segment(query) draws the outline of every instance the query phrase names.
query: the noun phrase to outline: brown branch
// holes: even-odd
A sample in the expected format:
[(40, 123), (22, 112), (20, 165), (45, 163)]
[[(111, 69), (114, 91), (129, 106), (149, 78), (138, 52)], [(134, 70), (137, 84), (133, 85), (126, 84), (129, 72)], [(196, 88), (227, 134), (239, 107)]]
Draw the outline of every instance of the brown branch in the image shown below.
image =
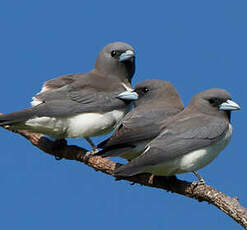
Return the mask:
[[(238, 198), (234, 198), (226, 195), (218, 191), (214, 188), (210, 186), (206, 185), (195, 185), (192, 183), (180, 180), (175, 177), (159, 177), (157, 176), (153, 177), (149, 174), (141, 174), (136, 176), (123, 178), (117, 178), (117, 180), (123, 179), (138, 184), (161, 189), (165, 190), (189, 197), (195, 199), (199, 201), (205, 201), (212, 204), (225, 213), (246, 229), (247, 229), (247, 210), (239, 204)], [(121, 164), (116, 163), (105, 158), (94, 156), (96, 157), (91, 157), (86, 161), (84, 160), (84, 156), (87, 150), (84, 149), (77, 146), (67, 145), (67, 141), (59, 142), (54, 142), (50, 140), (44, 136), (40, 134), (33, 133), (26, 131), (23, 130), (19, 131), (11, 131), (21, 135), (31, 142), (34, 145), (43, 151), (51, 155), (62, 158), (79, 161), (84, 163), (98, 171), (100, 171), (109, 175), (113, 175), (113, 170)], [(4, 128), (8, 129), (7, 127)]]

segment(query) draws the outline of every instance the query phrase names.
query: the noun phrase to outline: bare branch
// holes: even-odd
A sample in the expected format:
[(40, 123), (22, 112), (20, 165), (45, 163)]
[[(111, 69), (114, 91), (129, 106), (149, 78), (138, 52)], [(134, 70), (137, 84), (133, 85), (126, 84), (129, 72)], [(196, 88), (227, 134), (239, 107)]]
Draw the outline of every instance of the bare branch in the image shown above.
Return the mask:
[[(165, 190), (189, 197), (190, 198), (195, 199), (199, 201), (205, 201), (215, 206), (237, 222), (241, 225), (247, 230), (247, 210), (239, 204), (238, 198), (231, 197), (224, 194), (218, 191), (214, 188), (210, 186), (206, 185), (195, 185), (192, 183), (180, 180), (175, 177), (162, 177), (154, 176), (154, 177), (150, 174), (141, 174), (132, 177), (120, 178), (116, 178), (116, 180), (125, 180), (142, 185)], [(84, 161), (84, 155), (88, 151), (84, 149), (77, 146), (67, 145), (67, 141), (58, 142), (54, 142), (50, 140), (44, 136), (40, 134), (33, 133), (23, 130), (19, 131), (11, 131), (21, 135), (31, 142), (34, 145), (43, 151), (51, 155), (62, 158), (79, 161), (93, 168), (98, 171), (100, 171), (109, 175), (113, 175), (113, 170), (121, 165), (105, 158), (100, 157), (96, 156), (95, 157), (91, 157), (86, 161), (88, 162)], [(4, 128), (8, 129), (7, 127)]]

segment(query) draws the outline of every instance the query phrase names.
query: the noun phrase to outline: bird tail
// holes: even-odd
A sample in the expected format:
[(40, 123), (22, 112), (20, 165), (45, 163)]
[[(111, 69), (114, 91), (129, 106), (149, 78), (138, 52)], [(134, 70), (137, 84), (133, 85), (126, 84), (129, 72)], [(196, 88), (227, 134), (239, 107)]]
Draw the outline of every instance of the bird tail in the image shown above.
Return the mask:
[(114, 176), (117, 177), (128, 177), (133, 176), (140, 173), (142, 172), (137, 170), (136, 171), (135, 167), (132, 166), (131, 161), (130, 162), (115, 169), (113, 173)]
[(30, 108), (15, 112), (7, 114), (1, 114), (0, 117), (0, 126), (8, 125), (12, 125), (20, 122), (24, 122), (31, 118), (35, 116), (35, 111), (34, 107), (32, 108)]
[(115, 156), (115, 155), (111, 153), (111, 150), (109, 153), (109, 151), (102, 149), (104, 150), (101, 150), (98, 152), (94, 154), (94, 156), (109, 157)]
[(97, 145), (97, 148), (99, 148), (103, 149), (98, 152), (94, 154), (96, 156), (107, 157), (111, 156), (107, 154), (107, 150), (109, 149), (104, 149), (104, 148), (107, 143), (108, 139), (107, 139), (103, 141)]
[(97, 148), (101, 148), (103, 150), (101, 150), (95, 154), (95, 156), (108, 157), (115, 157), (120, 156), (131, 150), (131, 147), (123, 144), (120, 144), (111, 146), (107, 146), (107, 143), (108, 139), (102, 142), (98, 145), (97, 144)]

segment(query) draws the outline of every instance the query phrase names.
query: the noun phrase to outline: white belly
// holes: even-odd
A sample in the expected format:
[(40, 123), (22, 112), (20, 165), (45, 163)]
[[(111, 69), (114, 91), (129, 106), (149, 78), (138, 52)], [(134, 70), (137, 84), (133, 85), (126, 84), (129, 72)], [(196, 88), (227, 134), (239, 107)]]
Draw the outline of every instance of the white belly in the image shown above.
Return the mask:
[(195, 171), (204, 167), (207, 165), (216, 158), (223, 149), (229, 144), (232, 134), (232, 127), (230, 123), (229, 126), (228, 130), (225, 134), (221, 139), (221, 140), (214, 144), (205, 148), (194, 151), (191, 152), (181, 157), (179, 157), (173, 160), (168, 161), (157, 166), (147, 171), (157, 175), (161, 175), (168, 176), (182, 173)]
[(80, 137), (84, 137), (97, 136), (102, 135), (109, 132), (115, 128), (118, 123), (124, 116), (128, 110), (128, 109), (124, 110), (119, 110), (121, 111), (115, 110), (110, 112), (104, 113), (86, 113), (77, 115), (72, 117), (62, 118), (56, 118), (46, 117), (34, 118), (29, 120), (25, 122), (25, 128), (32, 131), (42, 133), (51, 136), (55, 138), (63, 138), (70, 137), (68, 138)]

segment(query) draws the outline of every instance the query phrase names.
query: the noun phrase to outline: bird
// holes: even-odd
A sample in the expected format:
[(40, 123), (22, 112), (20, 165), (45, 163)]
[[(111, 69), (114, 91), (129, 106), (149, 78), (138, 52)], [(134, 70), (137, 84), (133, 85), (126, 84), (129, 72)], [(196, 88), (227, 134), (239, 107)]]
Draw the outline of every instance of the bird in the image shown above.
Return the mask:
[(175, 88), (171, 83), (166, 81), (153, 79), (154, 80), (147, 80), (140, 83), (135, 86), (135, 91), (139, 96), (138, 100), (134, 101), (134, 109), (129, 112), (123, 119), (110, 138), (100, 143), (97, 147), (103, 149), (94, 155), (105, 157), (119, 156), (128, 160), (131, 160), (143, 152), (145, 145), (159, 134), (161, 125), (163, 120), (178, 113), (183, 110), (184, 106)]
[(83, 137), (89, 142), (92, 147), (96, 147), (89, 137), (102, 135), (111, 131), (131, 108), (131, 102), (137, 99), (139, 95), (131, 88), (131, 80), (135, 71), (135, 52), (133, 48), (126, 43), (120, 42), (113, 42), (104, 47), (98, 55), (94, 69), (87, 73), (66, 75), (47, 81), (43, 86), (40, 93), (33, 97), (32, 107), (19, 111), (7, 114), (0, 115), (0, 126), (8, 126), (9, 129), (14, 130), (22, 129), (44, 134), (50, 136), (56, 140), (67, 138)]
[[(162, 125), (160, 134), (146, 145), (142, 154), (126, 164), (121, 166), (114, 171), (115, 177), (127, 177), (142, 173), (151, 173), (156, 176), (171, 176), (178, 174), (189, 172), (193, 172), (196, 176), (200, 175), (196, 171), (204, 167), (214, 160), (218, 155), (229, 143), (232, 135), (232, 126), (230, 122), (231, 116), (231, 111), (240, 109), (240, 106), (232, 100), (230, 95), (226, 90), (220, 89), (210, 89), (202, 92), (193, 97), (189, 105), (181, 112), (176, 115), (164, 120)], [(200, 181), (203, 179), (199, 177)]]

